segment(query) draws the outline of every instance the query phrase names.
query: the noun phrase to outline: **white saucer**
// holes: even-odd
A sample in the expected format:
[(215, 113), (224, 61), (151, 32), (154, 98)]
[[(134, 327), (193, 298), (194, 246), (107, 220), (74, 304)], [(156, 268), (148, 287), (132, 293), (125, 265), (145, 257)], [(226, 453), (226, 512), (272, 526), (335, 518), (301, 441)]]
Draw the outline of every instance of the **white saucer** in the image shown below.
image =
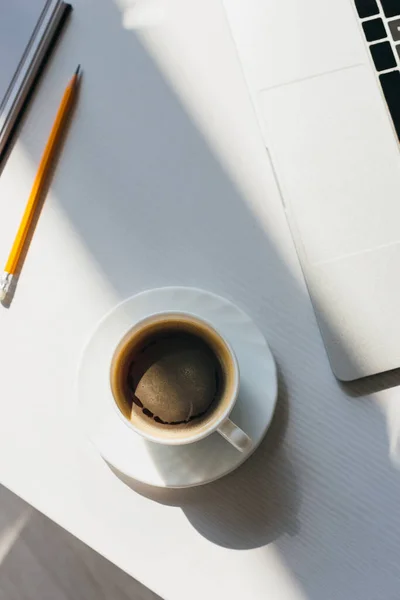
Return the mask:
[[(128, 299), (115, 307), (101, 320), (84, 350), (78, 374), (78, 392), (82, 417), (89, 437), (103, 458), (110, 464), (127, 476), (150, 485), (168, 488), (179, 488), (200, 485), (214, 480), (232, 471), (245, 461), (260, 443), (270, 424), (276, 403), (277, 389), (277, 377), (274, 359), (262, 334), (246, 313), (224, 298), (199, 289), (180, 287), (169, 287), (147, 291)], [(215, 327), (231, 344), (238, 360), (240, 372), (240, 390), (239, 397), (231, 414), (233, 421), (251, 437), (254, 443), (249, 453), (241, 453), (215, 432), (202, 441), (182, 446), (167, 446), (147, 441), (130, 429), (117, 412), (109, 385), (109, 374), (111, 359), (118, 342), (135, 323), (151, 314), (165, 311), (183, 311), (202, 318)]]

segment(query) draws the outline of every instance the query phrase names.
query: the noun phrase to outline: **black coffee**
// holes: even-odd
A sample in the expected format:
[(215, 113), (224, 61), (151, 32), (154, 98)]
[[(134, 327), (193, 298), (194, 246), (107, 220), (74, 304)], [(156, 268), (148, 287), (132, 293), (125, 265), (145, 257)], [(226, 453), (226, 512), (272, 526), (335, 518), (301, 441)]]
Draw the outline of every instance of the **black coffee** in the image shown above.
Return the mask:
[(136, 340), (133, 344), (128, 341), (125, 349), (122, 347), (114, 362), (114, 373), (119, 373), (121, 394), (123, 401), (122, 411), (130, 420), (134, 413), (140, 413), (160, 425), (171, 426), (186, 424), (203, 417), (216, 405), (224, 386), (224, 376), (220, 361), (211, 346), (200, 336), (167, 323), (162, 329), (152, 331)]

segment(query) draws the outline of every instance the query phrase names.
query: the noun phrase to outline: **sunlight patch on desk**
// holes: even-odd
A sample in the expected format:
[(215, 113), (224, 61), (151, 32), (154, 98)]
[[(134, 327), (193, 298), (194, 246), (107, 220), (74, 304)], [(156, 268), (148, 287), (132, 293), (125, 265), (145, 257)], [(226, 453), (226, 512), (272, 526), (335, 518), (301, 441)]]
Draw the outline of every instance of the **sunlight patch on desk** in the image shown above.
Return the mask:
[[(83, 271), (85, 275), (85, 289), (77, 290), (70, 290), (70, 294), (84, 293), (88, 296), (101, 294), (105, 311), (120, 300), (101, 267), (91, 253), (76, 226), (57, 197), (55, 177), (45, 197), (21, 273), (19, 287), (22, 283), (28, 294), (32, 294), (34, 290), (41, 290), (40, 297), (43, 293), (51, 297), (55, 292), (54, 283), (57, 279), (53, 273), (60, 273), (66, 285), (73, 282), (77, 271)], [(19, 226), (36, 173), (37, 166), (20, 140), (16, 145), (1, 178), (0, 185), (0, 196), (5, 199), (12, 198), (14, 202), (7, 202), (6, 209), (4, 204), (0, 217), (2, 228), (0, 239), (0, 254), (4, 262), (8, 254)]]
[[(299, 276), (298, 266), (282, 244), (276, 227), (277, 219), (284, 219), (280, 195), (265, 148), (252, 104), (237, 62), (236, 52), (231, 37), (228, 25), (224, 28), (206, 18), (203, 8), (189, 3), (184, 5), (178, 0), (113, 0), (120, 10), (123, 27), (131, 30), (132, 35), (139, 40), (182, 107), (206, 142), (209, 149), (254, 215), (258, 223), (281, 253), (283, 261), (295, 277)], [(266, 189), (273, 199), (274, 207), (273, 214), (265, 197)], [(184, 9), (185, 21), (194, 25), (186, 28), (180, 26)], [(214, 49), (216, 43), (221, 52), (216, 55)], [(202, 57), (198, 51), (198, 47), (202, 48)], [(233, 103), (232, 90), (235, 90)]]
[(263, 567), (263, 575), (261, 579), (259, 575), (260, 571), (254, 561), (249, 567), (254, 569), (254, 573), (247, 573), (248, 580), (252, 580), (252, 585), (256, 588), (257, 584), (262, 589), (268, 590), (266, 597), (276, 600), (307, 600), (307, 596), (303, 592), (298, 582), (291, 569), (286, 565), (283, 557), (279, 550), (272, 544), (261, 548), (257, 550), (257, 558)]
[(33, 509), (29, 507), (12, 523), (3, 529), (0, 533), (0, 565), (9, 553), (16, 542), (20, 536), (23, 530), (27, 524), (33, 512)]
[(90, 250), (62, 204), (55, 198), (49, 207), (47, 217), (50, 223), (47, 239), (42, 241), (49, 246), (49, 237), (53, 238), (50, 244), (54, 249), (56, 256), (55, 262), (64, 269), (65, 276), (73, 282), (77, 271), (85, 272), (85, 289), (71, 290), (71, 294), (82, 293), (92, 294), (103, 299), (108, 307), (120, 302), (120, 298), (93, 254)]
[(0, 196), (2, 200), (0, 211), (1, 232), (0, 241), (0, 253), (1, 259), (4, 263), (10, 249), (23, 214), (30, 191), (32, 185), (35, 177), (36, 169), (34, 162), (23, 148), (22, 142), (18, 141), (15, 145), (13, 152), (8, 161), (1, 175), (0, 182)]
[(397, 469), (400, 469), (400, 393), (397, 387), (392, 389), (387, 390), (376, 397), (376, 401), (380, 409), (386, 418), (388, 439), (389, 443), (389, 456), (392, 463)]
[(165, 4), (164, 0), (115, 0), (122, 13), (122, 22), (125, 29), (140, 29), (146, 27), (151, 27), (157, 25), (163, 18), (165, 14)]

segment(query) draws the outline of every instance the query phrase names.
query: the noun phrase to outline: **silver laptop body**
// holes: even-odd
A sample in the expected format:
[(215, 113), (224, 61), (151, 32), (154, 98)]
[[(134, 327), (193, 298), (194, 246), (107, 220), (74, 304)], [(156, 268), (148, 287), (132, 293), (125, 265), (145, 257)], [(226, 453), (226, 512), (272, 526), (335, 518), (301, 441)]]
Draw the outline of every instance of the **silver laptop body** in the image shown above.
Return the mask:
[(399, 154), (400, 116), (400, 0), (345, 0), (224, 0), (227, 16), (258, 117), (264, 140), (277, 177), (288, 219), (333, 371), (340, 380), (352, 380), (400, 366), (400, 158)]

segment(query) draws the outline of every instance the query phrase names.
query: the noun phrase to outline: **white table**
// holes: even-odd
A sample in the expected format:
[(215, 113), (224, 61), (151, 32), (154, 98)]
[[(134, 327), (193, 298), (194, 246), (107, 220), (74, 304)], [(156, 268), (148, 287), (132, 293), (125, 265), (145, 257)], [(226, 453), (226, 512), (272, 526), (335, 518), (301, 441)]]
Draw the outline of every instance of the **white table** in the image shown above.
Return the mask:
[[(166, 599), (181, 600), (214, 597), (299, 600), (397, 600), (400, 587), (400, 475), (388, 454), (400, 406), (396, 374), (343, 390), (332, 376), (296, 257), (273, 176), (242, 77), (221, 5), (214, 0), (148, 0), (136, 5), (145, 13), (162, 6), (165, 15), (125, 14), (125, 23), (139, 29), (123, 29), (123, 13), (129, 0), (76, 0), (74, 13), (37, 94), (12, 155), (0, 179), (0, 257), (7, 256), (62, 90), (79, 61), (85, 70), (79, 104), (10, 309), (1, 309), (0, 482)], [(280, 405), (270, 433), (257, 453), (238, 472), (202, 489), (168, 493), (136, 486), (135, 492), (113, 474), (81, 433), (73, 385), (82, 346), (100, 317), (117, 302), (143, 289), (169, 284), (196, 285), (228, 297), (250, 313), (265, 333), (278, 362), (282, 379)]]

